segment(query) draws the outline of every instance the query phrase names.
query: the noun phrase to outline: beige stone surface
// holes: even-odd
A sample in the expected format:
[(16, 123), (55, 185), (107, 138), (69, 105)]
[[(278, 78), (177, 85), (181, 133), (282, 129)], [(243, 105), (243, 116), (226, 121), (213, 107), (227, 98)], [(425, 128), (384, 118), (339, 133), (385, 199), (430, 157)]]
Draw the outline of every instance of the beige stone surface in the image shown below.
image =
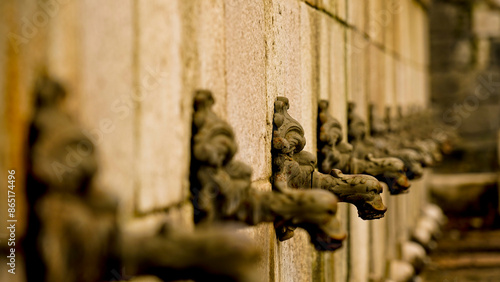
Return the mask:
[(367, 21), (365, 26), (366, 32), (372, 41), (380, 45), (384, 45), (385, 34), (390, 15), (389, 11), (385, 9), (383, 0), (375, 0), (373, 1), (366, 2), (367, 10), (368, 8), (367, 17), (368, 21)]
[(319, 77), (318, 85), (319, 91), (318, 95), (319, 99), (323, 99), (330, 100), (330, 60), (330, 44), (331, 40), (330, 35), (331, 25), (329, 25), (330, 21), (328, 17), (322, 13), (317, 12), (318, 18), (318, 34), (317, 38), (318, 42), (318, 79)]
[(251, 165), (253, 170), (252, 179), (268, 179), (271, 174), (271, 157), (270, 153), (271, 147), (273, 102), (269, 101), (266, 95), (266, 54), (264, 20), (264, 3), (258, 0), (250, 1), (241, 1), (237, 4), (225, 5), (226, 41), (227, 101), (228, 122), (233, 125), (239, 150), (235, 158)]
[[(137, 76), (134, 87), (137, 92), (137, 102), (136, 133), (138, 138), (136, 142), (137, 156), (136, 164), (137, 168), (137, 207), (140, 212), (146, 212), (156, 209), (165, 208), (186, 199), (189, 189), (188, 183), (189, 171), (189, 147), (191, 135), (191, 108), (184, 108), (185, 100), (192, 108), (191, 95), (183, 85), (183, 69), (184, 65), (181, 52), (182, 40), (190, 40), (182, 35), (181, 14), (177, 2), (149, 1), (139, 3), (138, 12), (139, 17), (138, 28), (138, 47), (141, 52), (137, 55)], [(169, 132), (167, 137), (164, 132)]]
[(318, 1), (317, 6), (320, 9), (331, 15), (337, 15), (337, 8), (339, 0), (316, 0)]
[(386, 239), (385, 256), (386, 262), (390, 260), (397, 259), (399, 255), (398, 248), (397, 235), (398, 213), (396, 201), (399, 196), (394, 196), (392, 197), (384, 197), (383, 199), (386, 206), (387, 210), (385, 217), (384, 217), (387, 222)]
[(317, 23), (318, 19), (317, 15), (313, 9), (304, 3), (300, 3), (300, 33), (301, 83), (301, 96), (305, 97), (300, 105), (301, 107), (302, 116), (300, 121), (305, 131), (305, 136), (307, 141), (304, 150), (315, 153), (316, 151), (317, 143), (317, 117), (318, 89), (319, 83), (317, 74), (318, 68), (318, 64), (317, 57), (318, 53), (317, 46), (317, 36), (318, 32)]
[(350, 217), (349, 230), (349, 277), (349, 281), (367, 281), (369, 273), (369, 222), (365, 221), (358, 217), (358, 213), (356, 208), (354, 205), (350, 205), (349, 210)]
[[(329, 256), (333, 262), (329, 261), (327, 255), (325, 261), (325, 268), (329, 268), (333, 265), (333, 269), (326, 271), (325, 279), (326, 278), (332, 275), (331, 272), (332, 270), (333, 272), (334, 281), (346, 281), (349, 274), (349, 262), (348, 255), (349, 257), (350, 236), (348, 232), (348, 237), (344, 240), (342, 248), (334, 252)], [(344, 203), (338, 203), (337, 217), (341, 222), (343, 230), (349, 232), (350, 217), (349, 214), (350, 204)]]
[(312, 270), (311, 272), (313, 246), (309, 242), (309, 236), (305, 230), (296, 228), (294, 238), (281, 242), (278, 241), (276, 247), (278, 256), (277, 257), (278, 266), (277, 281), (309, 281), (312, 276)]
[[(382, 54), (385, 67), (384, 72), (384, 104), (388, 106), (396, 106), (395, 74), (395, 66), (394, 57), (390, 54), (386, 53)], [(379, 116), (381, 116), (383, 112), (378, 112)]]
[(64, 104), (67, 110), (74, 113), (79, 111), (79, 98), (80, 94), (79, 81), (81, 71), (80, 66), (80, 31), (79, 23), (80, 19), (78, 13), (80, 7), (79, 3), (74, 1), (66, 2), (46, 1), (51, 4), (46, 9), (50, 18), (50, 21), (47, 27), (47, 59), (48, 63), (47, 67), (50, 74), (63, 82), (71, 95)]
[(367, 94), (369, 103), (373, 103), (378, 113), (383, 115), (387, 100), (390, 100), (385, 96), (389, 94), (385, 90), (385, 60), (384, 55), (382, 51), (378, 46), (372, 44), (369, 46), (368, 65), (368, 70), (367, 75), (368, 79)]
[(409, 97), (408, 93), (411, 91), (410, 86), (408, 83), (408, 73), (407, 75), (408, 68), (406, 65), (399, 60), (395, 60), (395, 78), (396, 82), (395, 86), (396, 96), (396, 104), (399, 105), (405, 105), (407, 97)]
[(347, 101), (356, 103), (356, 113), (366, 120), (367, 116), (369, 83), (369, 78), (371, 73), (369, 66), (370, 44), (362, 35), (356, 32), (351, 32), (349, 38), (352, 50), (347, 49), (348, 60), (347, 58), (349, 72), (348, 79), (348, 83), (349, 87), (347, 95)]
[(346, 60), (345, 43), (346, 31), (344, 27), (335, 21), (332, 20), (327, 23), (332, 27), (329, 31), (330, 43), (330, 73), (329, 77), (330, 85), (330, 105), (329, 110), (337, 114), (333, 115), (338, 118), (341, 123), (347, 123), (347, 113), (346, 102), (347, 98), (346, 87)]
[[(259, 261), (255, 270), (256, 274), (260, 281), (273, 281), (272, 277), (275, 270), (277, 259), (274, 253), (274, 248), (276, 244), (276, 237), (274, 227), (272, 223), (262, 223), (256, 226), (243, 227), (238, 232), (244, 233), (254, 240), (255, 244), (259, 249), (262, 255), (260, 261)], [(262, 180), (253, 183), (251, 188), (263, 191), (271, 191), (271, 185), (268, 180)]]
[(394, 23), (395, 27), (394, 34), (394, 48), (397, 54), (401, 55), (405, 59), (409, 59), (410, 29), (410, 5), (411, 0), (404, 0), (402, 1), (398, 1), (397, 11), (394, 15)]
[[(134, 126), (137, 104), (132, 98), (134, 86), (133, 57), (133, 19), (132, 1), (109, 1), (104, 7), (100, 1), (85, 1), (81, 6), (82, 29), (81, 38), (81, 81), (80, 116), (91, 139), (96, 145), (99, 158), (100, 169), (97, 180), (101, 185), (119, 197), (120, 201), (120, 214), (124, 217), (132, 216), (133, 208), (134, 185), (137, 179), (136, 154), (136, 144)], [(117, 102), (125, 111), (116, 111)]]
[(349, 0), (337, 0), (337, 17), (343, 21), (345, 22), (347, 21), (348, 5)]
[[(375, 280), (375, 281), (380, 280), (385, 276), (386, 262), (386, 252), (387, 244), (393, 243), (388, 240), (387, 223), (388, 225), (387, 213), (391, 212), (393, 211), (388, 210), (385, 217), (377, 220), (373, 220), (369, 222), (369, 267), (369, 278)], [(384, 203), (388, 203), (390, 195), (386, 185), (384, 185), (384, 191), (381, 195)]]
[(345, 73), (346, 65), (345, 36), (346, 32), (345, 28), (336, 21), (322, 15), (320, 15), (319, 26), (319, 76), (319, 99), (325, 99), (330, 101), (329, 111), (342, 123), (345, 123), (347, 118), (346, 111), (347, 110), (345, 102), (347, 98), (346, 81), (347, 78)]
[(365, 23), (366, 23), (368, 19), (366, 15), (368, 10), (366, 4), (366, 2), (362, 0), (350, 0), (348, 1), (347, 10), (347, 22), (354, 27), (360, 32), (364, 32), (365, 30)]
[(261, 259), (256, 266), (254, 275), (258, 277), (258, 281), (266, 282), (267, 281), (273, 281), (271, 277), (275, 269), (270, 269), (275, 265), (276, 259), (273, 253), (271, 253), (276, 240), (275, 231), (272, 223), (262, 223), (256, 226), (244, 227), (237, 231), (243, 233), (250, 237), (258, 248), (261, 253)]
[(397, 213), (396, 218), (396, 240), (397, 244), (398, 256), (400, 259), (401, 254), (400, 252), (401, 244), (409, 239), (409, 231), (407, 228), (408, 224), (407, 221), (408, 215), (410, 211), (410, 207), (407, 204), (409, 194), (404, 194), (396, 197), (396, 206), (393, 212)]
[[(267, 44), (266, 48), (267, 60), (266, 67), (268, 106), (268, 110), (272, 110), (274, 101), (277, 96), (284, 96), (289, 98), (291, 105), (300, 105), (301, 84), (300, 73), (300, 10), (298, 1), (288, 1), (284, 0), (274, 1), (267, 0), (265, 3), (266, 40)], [(300, 107), (291, 107), (289, 113), (300, 121), (302, 115)]]
[(394, 52), (394, 47), (395, 17), (398, 12), (397, 8), (394, 8), (395, 3), (400, 2), (397, 0), (389, 0), (384, 2), (384, 6), (381, 18), (381, 21), (384, 27), (384, 46), (386, 49), (386, 53)]
[(409, 5), (409, 45), (409, 52), (407, 58), (409, 60), (413, 63), (418, 63), (419, 59), (419, 54), (421, 49), (420, 40), (420, 36), (421, 36), (419, 31), (421, 18), (419, 13), (420, 5), (414, 1), (411, 1)]
[[(274, 100), (277, 96), (284, 96), (289, 98), (290, 104), (289, 114), (296, 119), (304, 126), (306, 133), (306, 138), (312, 138), (312, 108), (307, 108), (308, 104), (312, 106), (312, 102), (304, 100), (312, 97), (303, 97), (301, 66), (300, 16), (301, 12), (299, 1), (265, 1), (266, 38), (267, 46), (266, 50), (267, 58), (266, 70), (267, 84), (268, 113), (272, 116)], [(308, 281), (311, 276), (311, 257), (312, 247), (309, 243), (309, 235), (303, 230), (296, 230), (294, 238), (283, 242), (277, 242), (275, 247), (276, 265), (275, 276), (278, 281)], [(305, 107), (301, 106), (305, 103)]]
[[(197, 67), (199, 72), (199, 81), (197, 88), (208, 89), (213, 92), (217, 102), (214, 106), (214, 111), (222, 118), (226, 119), (227, 115), (227, 111), (226, 102), (227, 98), (226, 83), (226, 41), (225, 34), (226, 28), (225, 5), (228, 9), (232, 8), (227, 3), (236, 1), (214, 0), (203, 0), (198, 2), (198, 15), (196, 19), (196, 42), (199, 62)], [(230, 5), (235, 5), (235, 2)], [(192, 38), (187, 39), (192, 41)]]

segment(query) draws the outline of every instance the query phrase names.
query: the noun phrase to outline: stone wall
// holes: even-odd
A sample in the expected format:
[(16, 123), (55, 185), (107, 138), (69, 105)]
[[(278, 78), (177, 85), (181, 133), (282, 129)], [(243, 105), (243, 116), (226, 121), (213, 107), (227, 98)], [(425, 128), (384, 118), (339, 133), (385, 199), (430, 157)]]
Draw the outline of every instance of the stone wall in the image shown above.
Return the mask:
[[(330, 112), (346, 126), (348, 101), (356, 101), (360, 116), (367, 117), (368, 104), (374, 103), (379, 114), (388, 106), (402, 105), (404, 109), (428, 106), (428, 26), (426, 1), (398, 0), (306, 0), (168, 0), (119, 0), (99, 1), (45, 0), (0, 1), (0, 4), (0, 45), (0, 114), (2, 118), (0, 145), (0, 178), (6, 179), (6, 170), (15, 168), (20, 179), (24, 174), (23, 145), (27, 135), (27, 125), (33, 112), (31, 90), (38, 72), (47, 72), (65, 82), (70, 94), (64, 106), (87, 128), (87, 133), (97, 145), (100, 164), (98, 183), (120, 198), (120, 220), (141, 230), (152, 228), (166, 219), (182, 228), (192, 228), (192, 209), (189, 197), (189, 154), (193, 90), (203, 88), (212, 90), (216, 100), (216, 112), (233, 126), (239, 146), (236, 158), (252, 165), (255, 189), (270, 190), (273, 103), (277, 96), (287, 96), (291, 102), (290, 114), (303, 125), (307, 141), (306, 150), (316, 153), (316, 120), (318, 99), (330, 100)], [(257, 270), (262, 281), (374, 281), (390, 276), (390, 261), (401, 259), (401, 244), (408, 239), (408, 233), (425, 200), (426, 188), (424, 179), (414, 183), (411, 194), (392, 197), (384, 192), (384, 201), (389, 209), (385, 218), (372, 222), (362, 221), (353, 207), (341, 203), (339, 216), (350, 235), (343, 248), (333, 253), (317, 253), (309, 243), (307, 232), (299, 230), (292, 240), (277, 243), (271, 223), (245, 228), (243, 232), (256, 239), (265, 255)], [(6, 271), (2, 262), (0, 280), (5, 281)], [(17, 184), (19, 192), (25, 188), (20, 180)], [(23, 281), (23, 275), (16, 275), (17, 281)], [(17, 214), (22, 218), (22, 208)]]

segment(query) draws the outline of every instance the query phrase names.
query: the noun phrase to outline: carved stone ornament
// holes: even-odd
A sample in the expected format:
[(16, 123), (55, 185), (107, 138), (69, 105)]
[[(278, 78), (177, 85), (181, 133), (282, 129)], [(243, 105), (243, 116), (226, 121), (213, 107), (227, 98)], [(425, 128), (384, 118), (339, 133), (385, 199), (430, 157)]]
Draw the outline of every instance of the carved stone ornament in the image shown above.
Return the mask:
[[(414, 150), (407, 148), (403, 148), (399, 145), (393, 142), (395, 140), (386, 135), (375, 135), (370, 138), (365, 134), (367, 130), (366, 124), (355, 112), (355, 103), (349, 103), (348, 112), (348, 130), (349, 142), (354, 146), (354, 155), (359, 158), (365, 158), (371, 154), (372, 155), (378, 158), (385, 157), (394, 157), (402, 160), (406, 168), (405, 172), (408, 179), (415, 179), (420, 178), (423, 174), (423, 169), (421, 163), (423, 156)], [(387, 130), (387, 128), (391, 127), (395, 130), (396, 123), (390, 124), (383, 126), (375, 122), (374, 128), (381, 130)]]
[(321, 250), (334, 250), (342, 246), (342, 241), (346, 236), (335, 216), (337, 209), (337, 200), (335, 196), (325, 191), (317, 190), (291, 190), (278, 183), (274, 186), (274, 191), (259, 191), (251, 186), (251, 168), (244, 163), (233, 160), (237, 147), (232, 128), (228, 123), (218, 117), (212, 110), (214, 99), (209, 91), (200, 90), (195, 94), (192, 138), (191, 189), (195, 214), (195, 222), (207, 224), (223, 220), (232, 220), (244, 222), (253, 225), (263, 222), (274, 222), (279, 240), (285, 240), (291, 237), (289, 233), (285, 236), (280, 236), (280, 231), (286, 226), (292, 229), (298, 227), (305, 229), (309, 234), (316, 249)]
[(163, 228), (152, 234), (144, 233), (133, 235), (117, 222), (117, 200), (97, 188), (93, 180), (98, 167), (94, 144), (82, 133), (82, 129), (59, 107), (66, 93), (60, 84), (46, 77), (42, 77), (37, 82), (35, 92), (35, 111), (29, 134), (27, 183), (28, 223), (26, 235), (22, 242), (25, 257), (27, 281), (62, 282), (88, 282), (126, 280), (128, 276), (145, 275), (154, 275), (165, 281), (193, 279), (199, 281), (246, 281), (252, 276), (254, 264), (260, 257), (255, 246), (246, 238), (227, 231), (209, 229), (192, 232)]
[(344, 175), (338, 170), (332, 170), (328, 173), (323, 174), (315, 170), (316, 164), (316, 157), (312, 154), (306, 151), (302, 151), (306, 142), (303, 129), (299, 123), (288, 114), (289, 102), (287, 98), (283, 97), (278, 97), (275, 102), (275, 108), (272, 147), (273, 163), (273, 173), (272, 180), (275, 185), (279, 183), (290, 188), (304, 189), (319, 188), (329, 191), (338, 197), (340, 202), (347, 202), (356, 206), (358, 211), (359, 216), (363, 219), (375, 219), (383, 217), (386, 210), (381, 198), (382, 186), (375, 178), (371, 176), (358, 174), (352, 175)]
[(329, 101), (323, 100), (319, 102), (318, 119), (318, 139), (319, 170), (324, 173), (328, 173), (333, 169), (338, 169), (347, 173), (372, 175), (378, 180), (384, 182), (388, 185), (391, 194), (394, 195), (408, 192), (410, 185), (405, 173), (406, 169), (402, 160), (392, 157), (374, 158), (370, 153), (363, 158), (355, 158), (352, 145), (343, 140), (342, 126), (339, 121), (328, 113)]

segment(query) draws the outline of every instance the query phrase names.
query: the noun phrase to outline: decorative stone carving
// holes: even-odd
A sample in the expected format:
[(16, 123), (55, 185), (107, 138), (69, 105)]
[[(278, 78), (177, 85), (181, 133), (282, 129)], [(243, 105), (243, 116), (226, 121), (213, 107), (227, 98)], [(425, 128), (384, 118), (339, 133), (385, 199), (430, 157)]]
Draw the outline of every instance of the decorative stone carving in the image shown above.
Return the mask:
[[(392, 140), (385, 135), (376, 134), (371, 138), (366, 137), (367, 128), (365, 123), (355, 112), (355, 103), (349, 103), (348, 112), (348, 130), (349, 141), (354, 147), (354, 155), (359, 158), (364, 158), (371, 154), (377, 157), (395, 157), (400, 159), (403, 161), (406, 168), (406, 174), (408, 179), (416, 179), (421, 177), (423, 173), (423, 169), (421, 164), (422, 156), (417, 152), (411, 149), (406, 148), (402, 148), (397, 144), (390, 142)], [(380, 130), (387, 130), (388, 126), (394, 129), (397, 125), (394, 123), (383, 126), (375, 120), (373, 128)]]
[[(410, 185), (405, 173), (406, 168), (400, 159), (391, 157), (379, 158), (374, 158), (370, 153), (361, 158), (354, 157), (353, 146), (343, 140), (342, 126), (338, 120), (331, 116), (328, 112), (329, 101), (323, 100), (319, 102), (318, 119), (318, 134), (319, 170), (324, 173), (327, 173), (333, 169), (338, 169), (347, 173), (372, 175), (378, 180), (384, 182), (388, 185), (391, 194), (393, 195), (407, 192)], [(361, 130), (359, 132), (365, 134)]]
[(273, 174), (272, 179), (273, 183), (284, 183), (287, 187), (300, 189), (315, 188), (320, 188), (331, 192), (337, 196), (341, 202), (347, 202), (353, 204), (357, 207), (359, 216), (363, 219), (374, 219), (383, 217), (386, 209), (382, 202), (380, 195), (382, 188), (381, 184), (372, 176), (358, 174), (354, 175), (344, 175), (338, 170), (333, 170), (327, 174), (320, 173), (315, 170), (316, 164), (316, 160), (315, 156), (308, 152), (302, 151), (305, 145), (304, 131), (301, 125), (288, 114), (289, 102), (287, 98), (283, 97), (278, 97), (275, 102), (275, 108), (272, 147), (273, 161)]
[[(389, 146), (403, 150), (410, 150), (410, 152), (406, 152), (407, 158), (415, 161), (419, 163), (421, 167), (426, 167), (431, 166), (442, 160), (442, 148), (441, 141), (447, 141), (447, 137), (443, 140), (436, 139), (433, 133), (436, 126), (431, 120), (429, 115), (425, 112), (415, 112), (411, 113), (406, 117), (402, 117), (401, 108), (398, 106), (398, 114), (397, 118), (391, 118), (390, 112), (390, 108), (386, 108), (385, 119), (385, 124), (392, 124), (386, 132), (373, 132), (373, 136), (381, 136), (388, 141)], [(375, 119), (377, 118), (372, 108), (370, 115)], [(414, 170), (418, 172), (418, 166), (414, 164)]]
[(132, 236), (117, 220), (117, 200), (98, 189), (93, 180), (98, 167), (94, 145), (82, 132), (81, 128), (60, 108), (60, 104), (66, 93), (60, 84), (44, 76), (37, 83), (35, 91), (36, 97), (35, 112), (29, 133), (28, 164), (27, 177), (28, 223), (27, 232), (23, 241), (26, 269), (27, 281), (66, 282), (87, 282), (125, 280), (122, 269), (126, 269), (127, 275), (155, 275), (164, 281), (192, 279), (207, 281), (223, 281), (246, 280), (252, 275), (254, 263), (259, 259), (259, 253), (247, 238), (219, 230), (209, 229), (198, 232), (190, 232), (174, 230)]
[[(337, 200), (335, 196), (325, 191), (319, 190), (291, 190), (278, 181), (274, 182), (274, 191), (260, 191), (251, 187), (251, 169), (246, 164), (233, 160), (237, 147), (232, 129), (225, 121), (216, 116), (212, 109), (214, 102), (212, 95), (209, 91), (198, 91), (195, 95), (193, 125), (191, 176), (191, 189), (195, 211), (195, 222), (208, 223), (223, 220), (233, 220), (240, 221), (253, 225), (263, 222), (274, 222), (279, 240), (285, 240), (293, 237), (293, 229), (297, 227), (304, 228), (309, 234), (316, 249), (321, 250), (334, 250), (340, 247), (345, 236), (335, 216), (337, 209)], [(281, 146), (287, 150), (295, 150), (301, 146), (301, 140), (292, 140)], [(294, 169), (299, 169), (298, 163)]]

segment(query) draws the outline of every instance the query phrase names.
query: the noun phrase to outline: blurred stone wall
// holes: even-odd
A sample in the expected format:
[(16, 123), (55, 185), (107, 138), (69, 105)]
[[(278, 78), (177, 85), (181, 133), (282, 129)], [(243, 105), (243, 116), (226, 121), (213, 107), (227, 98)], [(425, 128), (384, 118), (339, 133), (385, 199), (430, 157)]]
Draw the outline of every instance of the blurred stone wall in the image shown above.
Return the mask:
[[(255, 189), (270, 190), (271, 160), (270, 150), (274, 99), (279, 95), (290, 98), (290, 114), (304, 126), (307, 141), (306, 150), (316, 152), (316, 120), (318, 99), (329, 99), (331, 113), (346, 126), (347, 101), (356, 101), (360, 115), (367, 117), (367, 106), (373, 102), (380, 114), (386, 106), (403, 106), (403, 110), (428, 106), (428, 34), (427, 1), (399, 0), (195, 0), (109, 0), (105, 2), (94, 0), (21, 0), (0, 2), (0, 113), (2, 117), (0, 129), (0, 179), (5, 179), (7, 169), (15, 169), (21, 179), (24, 174), (23, 159), (27, 128), (33, 110), (31, 90), (37, 74), (46, 71), (64, 82), (70, 92), (65, 106), (83, 125), (97, 146), (100, 164), (98, 183), (120, 198), (120, 221), (135, 226), (139, 233), (167, 219), (180, 228), (192, 228), (192, 209), (189, 197), (188, 170), (193, 90), (201, 88), (212, 89), (216, 100), (216, 112), (233, 126), (239, 146), (236, 158), (252, 165)], [(309, 243), (308, 235), (300, 229), (292, 240), (281, 243), (276, 241), (272, 224), (245, 228), (245, 232), (256, 240), (264, 253), (258, 271), (263, 281), (376, 281), (388, 276), (389, 262), (401, 258), (400, 244), (408, 239), (408, 233), (426, 198), (425, 179), (414, 182), (411, 194), (392, 197), (384, 192), (384, 200), (389, 209), (385, 218), (372, 222), (362, 221), (353, 207), (341, 203), (339, 215), (350, 236), (343, 248), (333, 253), (317, 253)], [(0, 280), (5, 281), (6, 270), (2, 262)], [(17, 181), (18, 192), (24, 190), (24, 183)], [(493, 41), (486, 41), (491, 50), (495, 49)], [(7, 234), (0, 232), (2, 243)], [(0, 193), (5, 193), (6, 186), (2, 185)], [(24, 281), (21, 274), (14, 278)], [(22, 208), (17, 214), (22, 218)], [(0, 221), (6, 216), (2, 211)]]
[(455, 1), (435, 0), (430, 10), (431, 68), (431, 97), (432, 105), (436, 107), (436, 119), (447, 123), (458, 131), (462, 139), (455, 153), (437, 170), (441, 172), (483, 172), (494, 171), (498, 170), (497, 151), (497, 132), (500, 127), (500, 103), (499, 99), (500, 73), (500, 2), (481, 0), (475, 1)]

